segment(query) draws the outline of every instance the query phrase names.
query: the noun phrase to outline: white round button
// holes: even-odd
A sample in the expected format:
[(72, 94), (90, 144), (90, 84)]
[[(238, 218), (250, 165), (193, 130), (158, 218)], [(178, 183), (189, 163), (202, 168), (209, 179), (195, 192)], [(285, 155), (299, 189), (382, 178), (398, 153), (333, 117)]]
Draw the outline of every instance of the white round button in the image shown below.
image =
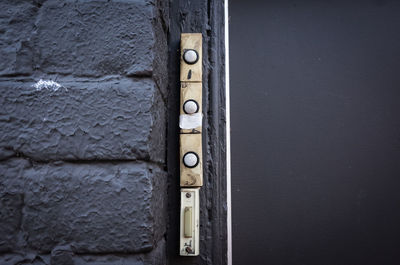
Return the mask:
[(191, 50), (186, 50), (184, 53), (183, 58), (185, 62), (189, 64), (193, 64), (197, 62), (198, 58), (198, 55), (196, 51), (189, 49)]
[(189, 152), (185, 154), (183, 158), (183, 162), (186, 167), (192, 168), (198, 165), (198, 159), (199, 161), (197, 154), (193, 152)]
[(185, 113), (189, 114), (193, 114), (197, 112), (198, 112), (199, 107), (198, 106), (197, 102), (193, 100), (187, 100), (183, 105), (183, 109)]

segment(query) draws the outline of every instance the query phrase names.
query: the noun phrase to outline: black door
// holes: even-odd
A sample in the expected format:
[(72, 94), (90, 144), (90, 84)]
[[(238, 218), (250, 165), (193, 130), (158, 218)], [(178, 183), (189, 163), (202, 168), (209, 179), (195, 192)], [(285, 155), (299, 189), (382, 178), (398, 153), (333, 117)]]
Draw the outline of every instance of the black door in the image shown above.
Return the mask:
[(230, 5), (230, 30), (232, 153), (233, 243), (233, 265), (252, 264), (300, 264), (333, 265), (400, 264), (400, 2), (379, 0), (363, 1), (248, 1), (231, 0)]

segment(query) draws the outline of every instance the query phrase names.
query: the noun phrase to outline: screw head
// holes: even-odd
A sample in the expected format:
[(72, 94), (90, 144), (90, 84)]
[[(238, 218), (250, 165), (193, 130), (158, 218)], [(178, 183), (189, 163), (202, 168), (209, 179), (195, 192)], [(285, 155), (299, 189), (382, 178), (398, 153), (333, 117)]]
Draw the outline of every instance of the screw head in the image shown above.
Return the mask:
[(189, 198), (191, 197), (191, 194), (190, 193), (186, 193), (186, 197)]
[(189, 49), (184, 52), (183, 57), (184, 61), (188, 64), (194, 64), (198, 61), (199, 57), (197, 51), (196, 51), (192, 49)]
[(185, 248), (186, 252), (191, 253), (192, 253), (192, 248), (188, 247)]

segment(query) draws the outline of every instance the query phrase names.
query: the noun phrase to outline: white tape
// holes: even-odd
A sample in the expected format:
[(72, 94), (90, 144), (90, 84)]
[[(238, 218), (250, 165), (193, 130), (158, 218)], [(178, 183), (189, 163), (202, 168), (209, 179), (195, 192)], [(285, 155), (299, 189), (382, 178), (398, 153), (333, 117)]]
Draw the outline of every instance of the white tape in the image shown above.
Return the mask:
[(200, 126), (202, 126), (202, 114), (200, 113), (197, 113), (193, 114), (184, 114), (180, 115), (179, 125), (181, 129), (194, 129)]

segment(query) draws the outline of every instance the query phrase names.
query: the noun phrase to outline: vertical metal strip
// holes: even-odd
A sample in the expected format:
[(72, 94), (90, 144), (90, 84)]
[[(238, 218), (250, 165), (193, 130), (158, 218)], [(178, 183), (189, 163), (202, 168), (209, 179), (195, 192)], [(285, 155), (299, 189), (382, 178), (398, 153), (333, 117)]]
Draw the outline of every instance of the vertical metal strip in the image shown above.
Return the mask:
[(227, 199), (227, 253), (228, 265), (232, 265), (232, 217), (231, 178), (231, 148), (230, 125), (230, 87), (229, 64), (229, 19), (228, 0), (224, 0), (224, 14), (225, 26), (224, 30), (225, 38), (225, 95), (226, 99), (225, 103), (226, 126), (226, 167)]

